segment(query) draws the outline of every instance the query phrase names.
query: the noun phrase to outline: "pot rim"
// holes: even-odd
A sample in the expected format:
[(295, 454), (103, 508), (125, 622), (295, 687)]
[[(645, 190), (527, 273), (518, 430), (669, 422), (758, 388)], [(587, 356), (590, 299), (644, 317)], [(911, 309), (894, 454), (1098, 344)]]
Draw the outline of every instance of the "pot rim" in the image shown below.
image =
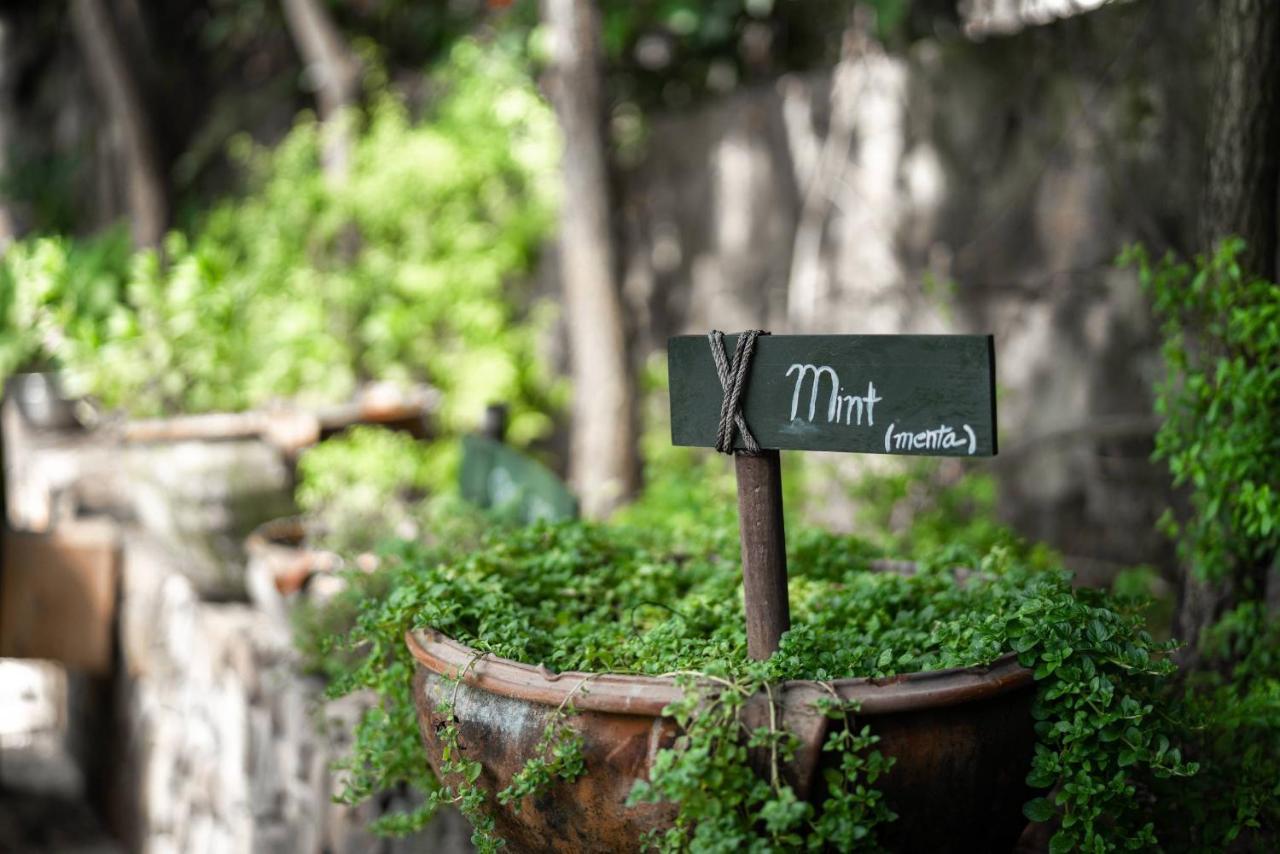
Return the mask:
[(306, 530), (303, 515), (290, 515), (269, 519), (254, 527), (245, 540), (245, 545), (248, 550), (283, 549), (302, 551), (317, 551), (304, 544)]
[[(571, 699), (578, 710), (660, 717), (665, 707), (685, 696), (675, 677), (571, 671), (557, 673), (541, 665), (529, 665), (476, 650), (428, 627), (405, 633), (405, 643), (418, 664), (433, 673), (468, 685), (497, 695), (557, 707)], [(1016, 653), (1007, 653), (988, 664), (913, 673), (881, 678), (866, 677), (837, 679), (827, 683), (810, 680), (789, 680), (781, 686), (788, 702), (804, 702), (830, 696), (829, 685), (843, 700), (857, 700), (861, 716), (880, 715), (945, 707), (982, 700), (1029, 687), (1034, 682), (1032, 671), (1018, 664)]]

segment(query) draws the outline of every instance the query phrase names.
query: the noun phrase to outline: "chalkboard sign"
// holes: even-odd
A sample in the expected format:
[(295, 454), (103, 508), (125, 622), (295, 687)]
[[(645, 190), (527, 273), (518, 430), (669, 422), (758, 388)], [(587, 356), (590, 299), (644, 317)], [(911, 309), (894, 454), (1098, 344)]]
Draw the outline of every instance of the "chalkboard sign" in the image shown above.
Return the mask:
[(499, 442), (480, 436), (468, 436), (463, 438), (463, 455), (459, 478), (462, 497), (473, 504), (525, 523), (543, 520), (553, 521), (575, 518), (577, 514), (577, 501), (556, 475), (538, 462)]
[[(997, 452), (994, 382), (994, 349), (992, 336), (940, 335), (781, 335), (759, 337), (742, 401), (744, 419), (761, 448), (939, 456), (993, 456)], [(706, 336), (683, 336), (670, 339), (668, 352), (673, 444), (690, 446), (714, 446), (723, 394)], [(724, 349), (732, 359), (737, 335), (725, 335)], [(739, 434), (735, 447), (745, 447)]]

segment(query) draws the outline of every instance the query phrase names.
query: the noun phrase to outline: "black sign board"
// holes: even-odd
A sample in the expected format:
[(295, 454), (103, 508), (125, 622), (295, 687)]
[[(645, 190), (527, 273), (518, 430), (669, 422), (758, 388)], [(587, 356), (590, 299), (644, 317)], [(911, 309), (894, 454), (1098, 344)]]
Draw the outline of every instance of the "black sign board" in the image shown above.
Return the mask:
[[(991, 456), (997, 453), (993, 339), (989, 336), (951, 335), (777, 335), (758, 338), (742, 403), (746, 423), (762, 448), (937, 456)], [(683, 336), (669, 339), (669, 377), (673, 444), (714, 447), (723, 394), (706, 336)], [(733, 355), (737, 335), (725, 335), (726, 353)], [(743, 448), (740, 434), (736, 446)]]

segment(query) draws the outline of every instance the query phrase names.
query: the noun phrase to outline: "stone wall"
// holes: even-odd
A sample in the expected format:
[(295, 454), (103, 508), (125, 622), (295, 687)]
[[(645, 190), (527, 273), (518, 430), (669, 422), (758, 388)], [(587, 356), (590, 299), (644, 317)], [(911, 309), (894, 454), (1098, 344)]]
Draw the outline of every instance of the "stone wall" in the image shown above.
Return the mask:
[[(110, 432), (52, 434), (30, 430), (10, 404), (2, 410), (10, 519), (53, 533), (88, 514), (119, 531), (122, 547), (112, 674), (93, 678), (48, 665), (21, 672), (44, 688), (6, 699), (0, 684), (0, 709), (18, 710), (26, 722), (9, 733), (0, 721), (0, 761), (21, 791), (54, 787), (61, 799), (53, 808), (43, 799), (25, 810), (86, 810), (82, 798), (93, 803), (125, 850), (154, 854), (249, 852), (253, 854), (347, 854), (470, 851), (470, 829), (457, 813), (443, 812), (424, 833), (402, 840), (375, 839), (366, 828), (381, 812), (407, 807), (404, 794), (391, 793), (355, 808), (333, 802), (340, 785), (332, 766), (347, 750), (354, 723), (371, 698), (355, 696), (328, 703), (320, 682), (300, 672), (286, 608), (249, 600), (242, 535), (291, 507), (292, 467), (276, 447), (257, 439), (129, 444)], [(0, 850), (26, 826), (6, 803), (0, 810)], [(36, 845), (61, 851), (64, 838), (46, 835)]]
[(163, 854), (200, 851), (287, 854), (294, 852), (455, 852), (468, 850), (469, 829), (457, 814), (442, 815), (426, 832), (408, 840), (378, 840), (365, 827), (383, 809), (405, 806), (399, 798), (349, 808), (331, 800), (340, 788), (331, 765), (345, 754), (355, 720), (371, 698), (357, 696), (324, 703), (322, 683), (299, 674), (287, 623), (248, 603), (212, 603), (201, 600), (193, 584), (171, 568), (183, 557), (137, 531), (126, 540), (121, 622), (121, 656), (125, 668), (115, 700), (123, 731), (116, 734), (125, 759), (113, 774), (115, 784), (133, 795), (134, 803), (116, 806), (136, 823), (127, 833), (138, 850)]

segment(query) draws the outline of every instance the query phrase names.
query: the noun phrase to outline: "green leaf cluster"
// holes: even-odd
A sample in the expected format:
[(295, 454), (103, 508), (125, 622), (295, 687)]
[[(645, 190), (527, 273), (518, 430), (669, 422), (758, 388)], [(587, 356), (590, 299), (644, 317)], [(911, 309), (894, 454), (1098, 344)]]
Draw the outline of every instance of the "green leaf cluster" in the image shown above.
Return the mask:
[(120, 274), (130, 255), (126, 234), (114, 232), (82, 242), (62, 237), (49, 237), (20, 241), (6, 248), (0, 258), (0, 380), (19, 370), (48, 370), (56, 367), (70, 340), (92, 342), (103, 335), (123, 295)]
[(1181, 557), (1201, 578), (1216, 581), (1243, 574), (1248, 583), (1255, 567), (1268, 567), (1280, 554), (1280, 285), (1250, 275), (1238, 262), (1244, 243), (1237, 238), (1222, 241), (1213, 253), (1185, 262), (1168, 255), (1156, 262), (1140, 246), (1127, 250), (1120, 263), (1136, 266), (1161, 325), (1166, 376), (1157, 388), (1156, 410), (1164, 419), (1156, 437), (1156, 457), (1166, 461), (1176, 484), (1188, 489), (1192, 512), (1179, 519), (1170, 511), (1162, 523), (1178, 540)]
[(1031, 801), (1024, 810), (1029, 819), (1041, 821), (1056, 816), (1061, 826), (1051, 839), (1051, 851), (1147, 849), (1157, 846), (1154, 823), (1140, 802), (1150, 793), (1147, 778), (1191, 777), (1198, 770), (1196, 763), (1185, 761), (1173, 741), (1181, 735), (1181, 723), (1162, 707), (1160, 690), (1176, 668), (1163, 654), (1172, 651), (1172, 644), (1155, 644), (1144, 629), (1140, 609), (1111, 601), (1099, 591), (1081, 590), (1068, 599), (1029, 594), (995, 620), (1002, 625), (998, 632), (1034, 673), (1041, 686), (1033, 712), (1039, 741), (1028, 782), (1039, 788), (1052, 788), (1049, 796)]
[(1223, 240), (1214, 251), (1184, 262), (1170, 255), (1154, 261), (1140, 246), (1127, 250), (1120, 260), (1137, 268), (1161, 325), (1166, 374), (1157, 388), (1156, 410), (1165, 418), (1156, 438), (1157, 453), (1190, 501), (1184, 512), (1168, 511), (1161, 523), (1175, 540), (1187, 571), (1229, 593), (1233, 607), (1201, 635), (1199, 664), (1178, 691), (1168, 691), (1164, 704), (1185, 722), (1179, 743), (1203, 768), (1192, 780), (1155, 781), (1157, 826), (1162, 836), (1184, 851), (1269, 850), (1280, 834), (1280, 628), (1261, 600), (1280, 560), (1280, 285), (1260, 279), (1241, 267), (1242, 240)]

